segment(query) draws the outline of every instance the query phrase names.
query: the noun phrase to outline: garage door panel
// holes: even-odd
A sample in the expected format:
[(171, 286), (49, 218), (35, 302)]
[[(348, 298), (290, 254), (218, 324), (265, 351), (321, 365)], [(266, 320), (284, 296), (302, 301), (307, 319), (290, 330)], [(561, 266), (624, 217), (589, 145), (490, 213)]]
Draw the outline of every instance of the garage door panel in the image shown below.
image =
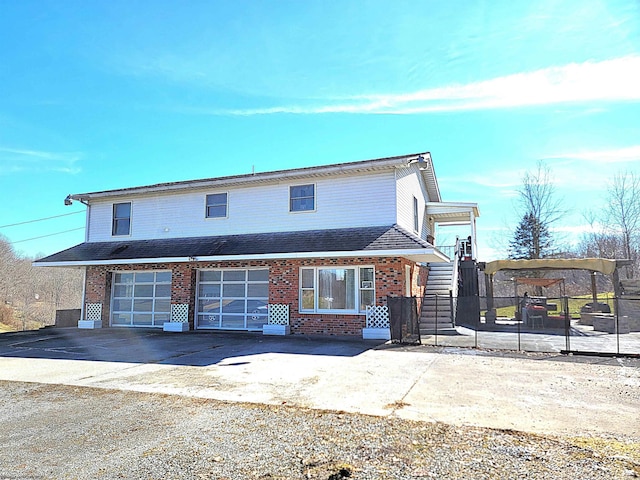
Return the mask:
[(247, 288), (247, 297), (257, 297), (268, 298), (268, 284), (249, 284)]
[(222, 305), (222, 313), (246, 313), (245, 300), (223, 300)]
[(125, 273), (115, 272), (113, 276), (111, 311), (111, 326), (129, 326), (160, 327), (170, 319), (171, 271), (146, 271), (144, 272), (131, 272)]
[(227, 315), (222, 315), (222, 328), (233, 329), (245, 329), (245, 316)]
[(198, 272), (198, 296), (196, 304), (196, 314), (197, 328), (213, 328), (247, 330), (256, 330), (261, 329), (263, 324), (267, 323), (268, 283), (269, 269), (226, 269), (224, 270), (203, 270)]
[(223, 284), (223, 297), (245, 297), (245, 283), (242, 284)]

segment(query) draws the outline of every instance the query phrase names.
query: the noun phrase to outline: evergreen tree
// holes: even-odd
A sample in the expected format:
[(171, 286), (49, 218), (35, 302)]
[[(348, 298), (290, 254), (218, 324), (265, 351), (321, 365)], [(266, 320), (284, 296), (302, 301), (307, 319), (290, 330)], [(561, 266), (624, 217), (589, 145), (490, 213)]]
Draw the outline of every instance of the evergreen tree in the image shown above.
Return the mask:
[(551, 238), (547, 226), (542, 222), (531, 212), (524, 215), (516, 229), (513, 238), (510, 243), (510, 251), (509, 258), (514, 259), (538, 259), (543, 258), (549, 254), (549, 250), (551, 246)]

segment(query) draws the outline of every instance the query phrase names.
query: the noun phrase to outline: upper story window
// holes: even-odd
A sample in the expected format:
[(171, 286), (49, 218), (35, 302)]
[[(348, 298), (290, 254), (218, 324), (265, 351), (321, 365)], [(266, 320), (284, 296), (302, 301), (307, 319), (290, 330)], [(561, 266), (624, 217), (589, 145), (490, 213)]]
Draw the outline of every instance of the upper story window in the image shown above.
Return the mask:
[(290, 186), (290, 212), (312, 211), (315, 210), (315, 184), (310, 184), (306, 185)]
[(123, 203), (119, 203), (113, 204), (112, 236), (119, 236), (130, 235), (131, 229), (131, 202), (125, 202)]
[(206, 195), (206, 218), (223, 218), (227, 217), (228, 199), (227, 193), (219, 193), (213, 194)]
[(414, 195), (413, 200), (413, 215), (414, 231), (417, 232), (419, 231), (419, 222), (418, 205), (418, 201), (416, 197)]

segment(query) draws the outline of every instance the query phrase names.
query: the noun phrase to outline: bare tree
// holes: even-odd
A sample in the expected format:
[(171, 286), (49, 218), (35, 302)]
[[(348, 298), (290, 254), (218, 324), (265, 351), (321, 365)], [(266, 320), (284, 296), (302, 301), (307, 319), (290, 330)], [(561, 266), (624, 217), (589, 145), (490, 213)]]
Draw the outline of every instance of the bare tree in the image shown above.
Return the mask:
[(65, 308), (78, 308), (81, 304), (82, 280), (82, 270), (77, 269), (33, 267), (33, 258), (19, 256), (6, 239), (0, 235), (0, 322), (13, 329), (22, 329), (37, 328), (44, 325), (53, 323), (56, 309)]
[(622, 242), (620, 236), (615, 234), (598, 219), (602, 215), (591, 211), (587, 211), (582, 215), (590, 227), (588, 232), (583, 234), (580, 242), (578, 245), (575, 253), (582, 257), (608, 258), (609, 259), (623, 258), (625, 256)]
[[(521, 218), (528, 220), (519, 224), (511, 244), (512, 250), (525, 237), (530, 244), (525, 247), (529, 254), (529, 258), (543, 258), (550, 255), (553, 249), (552, 225), (564, 215), (565, 211), (562, 207), (562, 201), (556, 197), (555, 189), (551, 177), (551, 172), (548, 166), (542, 162), (538, 162), (536, 172), (525, 172), (519, 194)], [(531, 230), (526, 235), (522, 234), (523, 225)]]
[(633, 171), (615, 174), (607, 192), (607, 199), (606, 218), (608, 226), (613, 232), (621, 237), (624, 256), (629, 259), (635, 263), (627, 267), (627, 278), (633, 278), (634, 272), (634, 265), (638, 260), (638, 254), (640, 239), (640, 178)]

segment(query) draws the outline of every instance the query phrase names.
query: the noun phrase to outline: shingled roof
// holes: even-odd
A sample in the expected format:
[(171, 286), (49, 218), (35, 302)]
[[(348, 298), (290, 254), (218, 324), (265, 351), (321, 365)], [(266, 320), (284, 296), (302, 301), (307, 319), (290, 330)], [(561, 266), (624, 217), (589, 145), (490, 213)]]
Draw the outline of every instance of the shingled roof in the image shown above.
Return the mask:
[(446, 259), (434, 246), (396, 225), (371, 227), (287, 232), (179, 238), (126, 241), (94, 242), (86, 242), (36, 261), (34, 265), (78, 265), (124, 263), (142, 263), (153, 261), (224, 260), (226, 256), (230, 259), (267, 257), (272, 258), (312, 257), (319, 254), (341, 256), (369, 254), (374, 256), (387, 255), (421, 257), (420, 261), (442, 261)]

